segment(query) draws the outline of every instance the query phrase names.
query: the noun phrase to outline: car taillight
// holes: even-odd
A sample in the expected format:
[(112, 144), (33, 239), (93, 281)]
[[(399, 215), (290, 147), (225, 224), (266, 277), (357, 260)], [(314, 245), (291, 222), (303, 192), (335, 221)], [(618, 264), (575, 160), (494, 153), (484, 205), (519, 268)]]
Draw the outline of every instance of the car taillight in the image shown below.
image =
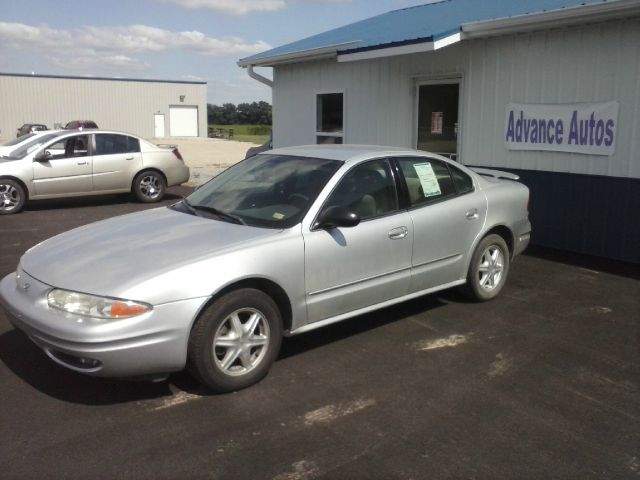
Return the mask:
[(172, 151), (175, 156), (180, 160), (184, 162), (184, 161), (178, 149), (179, 148), (174, 148)]

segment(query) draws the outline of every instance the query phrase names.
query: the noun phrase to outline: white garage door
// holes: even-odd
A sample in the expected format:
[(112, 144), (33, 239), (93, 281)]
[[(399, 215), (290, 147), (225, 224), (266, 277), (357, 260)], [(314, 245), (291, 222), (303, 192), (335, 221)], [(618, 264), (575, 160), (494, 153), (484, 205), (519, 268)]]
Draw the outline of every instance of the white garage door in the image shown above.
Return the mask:
[(170, 135), (173, 137), (198, 137), (198, 107), (169, 107), (170, 125)]

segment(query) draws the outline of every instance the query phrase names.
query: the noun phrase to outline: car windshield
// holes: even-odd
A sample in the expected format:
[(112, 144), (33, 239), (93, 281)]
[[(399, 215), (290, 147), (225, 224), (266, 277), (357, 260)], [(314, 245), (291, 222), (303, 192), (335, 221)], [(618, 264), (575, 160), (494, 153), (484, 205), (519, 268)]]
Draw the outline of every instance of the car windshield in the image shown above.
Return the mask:
[(23, 135), (7, 142), (3, 144), (2, 145), (2, 146), (7, 147), (16, 145), (25, 141), (37, 135), (35, 133), (31, 133), (29, 134)]
[(50, 134), (43, 134), (34, 136), (34, 138), (9, 153), (10, 158), (19, 159), (23, 158), (58, 136), (59, 136), (59, 133), (52, 133)]
[(308, 209), (328, 180), (343, 163), (335, 160), (278, 155), (262, 155), (252, 157), (236, 164), (207, 183), (186, 198), (185, 206), (193, 213), (251, 226), (273, 228), (288, 228), (299, 223)]

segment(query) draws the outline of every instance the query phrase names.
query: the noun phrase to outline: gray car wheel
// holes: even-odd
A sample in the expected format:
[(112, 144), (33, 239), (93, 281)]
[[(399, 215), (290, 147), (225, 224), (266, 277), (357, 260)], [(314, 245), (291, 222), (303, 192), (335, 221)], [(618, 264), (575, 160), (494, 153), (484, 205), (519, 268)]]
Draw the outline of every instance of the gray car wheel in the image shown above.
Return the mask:
[(477, 301), (487, 301), (496, 297), (500, 292), (504, 286), (509, 270), (510, 265), (509, 258), (509, 251), (506, 243), (502, 237), (493, 233), (484, 238), (478, 245), (472, 257), (467, 278), (467, 283), (464, 290), (468, 297)]
[(26, 199), (26, 194), (24, 188), (17, 182), (13, 180), (4, 178), (0, 178), (0, 215), (12, 214), (17, 213), (22, 210)]
[(166, 183), (163, 176), (159, 172), (151, 170), (140, 172), (135, 178), (133, 184), (133, 190), (138, 200), (144, 203), (152, 203), (160, 201), (163, 197), (166, 189)]
[(263, 292), (253, 289), (242, 289), (228, 293), (214, 302), (204, 311), (196, 322), (190, 335), (188, 352), (190, 367), (196, 378), (212, 390), (220, 393), (240, 390), (256, 383), (266, 376), (279, 351), (282, 337), (282, 323), (279, 309), (273, 300)]

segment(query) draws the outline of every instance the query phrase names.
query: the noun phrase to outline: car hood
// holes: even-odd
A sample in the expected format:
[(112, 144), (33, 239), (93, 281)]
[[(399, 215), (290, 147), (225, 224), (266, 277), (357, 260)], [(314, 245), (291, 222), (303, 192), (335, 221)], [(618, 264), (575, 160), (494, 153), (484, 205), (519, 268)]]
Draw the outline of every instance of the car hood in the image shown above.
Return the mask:
[(115, 296), (132, 286), (165, 273), (210, 257), (216, 254), (241, 249), (248, 245), (279, 234), (280, 230), (249, 227), (196, 216), (163, 207), (157, 209), (116, 217), (72, 230), (51, 238), (37, 245), (25, 253), (21, 260), (21, 266), (27, 274), (49, 285), (70, 290), (108, 296)]

